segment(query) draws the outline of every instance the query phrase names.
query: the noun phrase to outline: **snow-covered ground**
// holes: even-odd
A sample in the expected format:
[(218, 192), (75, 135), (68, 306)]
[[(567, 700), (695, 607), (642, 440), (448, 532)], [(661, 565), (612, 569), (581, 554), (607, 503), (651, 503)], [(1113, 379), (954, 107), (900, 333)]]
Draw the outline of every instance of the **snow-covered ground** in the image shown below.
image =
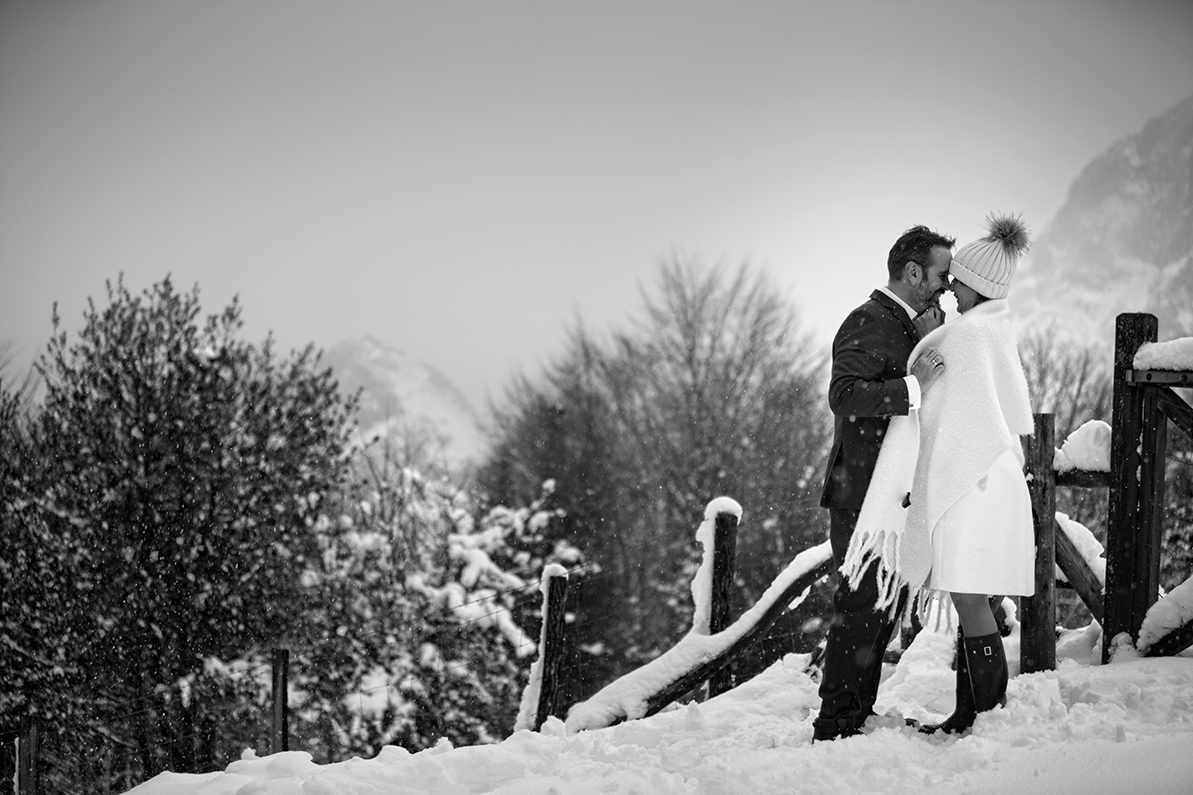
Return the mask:
[[(927, 737), (906, 726), (900, 715), (934, 723), (952, 710), (955, 673), (950, 669), (953, 641), (950, 617), (938, 613), (894, 667), (888, 665), (876, 708), (884, 717), (870, 720), (865, 736), (811, 745), (811, 722), (819, 707), (816, 684), (805, 671), (806, 656), (790, 655), (747, 684), (709, 701), (676, 707), (654, 716), (600, 729), (615, 715), (635, 714), (664, 679), (730, 644), (797, 578), (816, 568), (828, 554), (826, 544), (798, 555), (755, 606), (722, 633), (707, 635), (710, 559), (707, 555), (692, 585), (697, 617), (693, 631), (668, 653), (577, 706), (567, 722), (552, 717), (538, 734), (524, 729), (496, 745), (454, 748), (447, 742), (416, 754), (388, 746), (376, 757), (317, 766), (304, 751), (258, 758), (250, 751), (225, 770), (200, 775), (164, 773), (130, 791), (129, 795), (508, 795), (667, 794), (726, 795), (890, 793), (1000, 795), (1188, 795), (1193, 792), (1193, 649), (1176, 658), (1142, 659), (1124, 635), (1113, 664), (1101, 666), (1101, 634), (1098, 625), (1065, 632), (1057, 641), (1058, 670), (1018, 676), (1018, 624), (1006, 642), (1012, 677), (1007, 706), (979, 716), (971, 733), (961, 737)], [(1109, 434), (1105, 423), (1088, 422), (1056, 451), (1057, 469), (1108, 470)], [(1193, 579), (1164, 596), (1149, 613), (1139, 647), (1144, 648), (1193, 616)], [(1102, 580), (1105, 565), (1102, 548), (1090, 532), (1064, 514), (1056, 514), (1061, 527)], [(741, 515), (740, 506), (724, 498), (710, 502), (697, 537), (710, 553), (713, 520), (719, 510)]]
[[(1125, 659), (1101, 667), (1093, 650), (1099, 636), (1096, 626), (1068, 633), (1058, 644), (1058, 670), (1013, 677), (1006, 707), (979, 716), (971, 735), (929, 739), (889, 716), (864, 736), (811, 745), (811, 720), (819, 706), (815, 683), (803, 672), (804, 658), (792, 654), (749, 683), (717, 698), (604, 729), (567, 733), (562, 722), (551, 718), (541, 734), (522, 730), (497, 745), (453, 748), (448, 743), (416, 754), (388, 746), (374, 759), (353, 759), (320, 767), (301, 751), (241, 759), (222, 771), (195, 775), (164, 773), (130, 791), (136, 795), (455, 795), (640, 794), (761, 795), (768, 793), (910, 793), (938, 795), (961, 793), (1077, 795), (1123, 794), (1186, 795), (1193, 791), (1193, 658)], [(883, 682), (877, 709), (927, 721), (951, 712), (954, 674), (949, 667), (953, 634), (943, 629), (923, 631)], [(1014, 633), (1006, 643), (1013, 675), (1017, 670), (1018, 640)]]

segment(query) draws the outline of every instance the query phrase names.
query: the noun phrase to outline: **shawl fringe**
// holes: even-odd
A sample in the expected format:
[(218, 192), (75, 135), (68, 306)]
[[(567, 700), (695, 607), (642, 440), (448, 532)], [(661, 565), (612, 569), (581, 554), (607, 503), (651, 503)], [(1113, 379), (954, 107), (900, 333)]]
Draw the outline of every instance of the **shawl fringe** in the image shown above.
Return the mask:
[(874, 567), (878, 588), (877, 611), (885, 610), (893, 617), (899, 605), (902, 592), (907, 588), (909, 599), (914, 599), (931, 568), (931, 548), (926, 557), (906, 543), (904, 532), (919, 446), (919, 413), (914, 410), (907, 415), (891, 418), (867, 493), (840, 572), (855, 591), (868, 570)]

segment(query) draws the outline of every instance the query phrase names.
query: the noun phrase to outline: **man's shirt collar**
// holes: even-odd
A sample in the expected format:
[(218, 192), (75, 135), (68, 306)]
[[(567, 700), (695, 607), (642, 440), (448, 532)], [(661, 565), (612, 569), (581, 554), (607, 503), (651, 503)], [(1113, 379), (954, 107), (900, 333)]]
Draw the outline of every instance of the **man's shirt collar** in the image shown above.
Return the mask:
[(877, 288), (886, 295), (894, 300), (899, 306), (903, 308), (911, 319), (914, 319), (918, 313), (902, 299), (888, 288), (885, 286), (881, 286)]

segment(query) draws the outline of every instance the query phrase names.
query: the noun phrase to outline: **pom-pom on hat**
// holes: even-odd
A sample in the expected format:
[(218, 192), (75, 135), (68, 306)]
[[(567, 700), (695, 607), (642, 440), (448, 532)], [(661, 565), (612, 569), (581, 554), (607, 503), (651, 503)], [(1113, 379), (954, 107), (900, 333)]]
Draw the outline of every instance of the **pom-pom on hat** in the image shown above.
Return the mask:
[(988, 298), (997, 299), (1006, 297), (1020, 256), (1029, 249), (1028, 231), (1019, 217), (1003, 216), (987, 216), (987, 227), (989, 232), (985, 237), (961, 247), (954, 255), (949, 270), (949, 275)]

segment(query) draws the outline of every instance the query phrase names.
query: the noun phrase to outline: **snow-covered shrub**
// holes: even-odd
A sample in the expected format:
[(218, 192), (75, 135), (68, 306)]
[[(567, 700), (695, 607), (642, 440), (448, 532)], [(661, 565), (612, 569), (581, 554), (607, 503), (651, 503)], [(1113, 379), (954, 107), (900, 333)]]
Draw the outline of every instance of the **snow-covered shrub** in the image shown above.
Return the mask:
[(398, 462), (392, 450), (358, 461), (357, 475), (348, 491), (322, 503), (305, 518), (318, 531), (321, 553), (302, 577), (307, 587), (308, 630), (295, 643), (294, 685), (300, 704), (294, 711), (296, 746), (327, 760), (374, 754), (386, 743), (420, 751), (445, 738), (458, 745), (496, 741), (510, 734), (529, 660), (537, 644), (521, 624), (532, 619), (539, 575), (546, 562), (577, 562), (572, 551), (561, 547), (542, 554), (535, 541), (559, 512), (544, 507), (550, 491), (528, 506), (517, 509), (500, 507), (478, 517), (471, 497), (446, 479), (428, 479)]

